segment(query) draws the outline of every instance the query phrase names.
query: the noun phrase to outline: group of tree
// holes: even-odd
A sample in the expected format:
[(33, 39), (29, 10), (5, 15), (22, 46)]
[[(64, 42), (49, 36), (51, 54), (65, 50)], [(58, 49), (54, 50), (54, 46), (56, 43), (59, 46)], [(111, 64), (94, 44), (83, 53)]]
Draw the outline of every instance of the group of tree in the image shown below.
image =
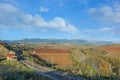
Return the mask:
[(106, 54), (109, 54), (105, 51), (103, 51), (97, 50), (93, 48), (73, 48), (71, 51), (71, 57), (73, 61), (73, 68), (71, 68), (71, 73), (79, 75), (84, 77), (88, 77), (88, 78), (92, 76), (93, 77), (97, 78), (98, 77), (110, 78), (111, 76), (115, 76), (113, 77), (117, 79), (114, 80), (117, 80), (120, 75), (120, 59), (118, 58), (117, 58), (106, 56)]

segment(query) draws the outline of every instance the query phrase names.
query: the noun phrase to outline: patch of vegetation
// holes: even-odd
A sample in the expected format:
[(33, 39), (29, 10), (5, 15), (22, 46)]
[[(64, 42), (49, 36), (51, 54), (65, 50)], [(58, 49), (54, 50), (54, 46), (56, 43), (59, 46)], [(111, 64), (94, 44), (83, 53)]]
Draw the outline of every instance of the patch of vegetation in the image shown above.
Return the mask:
[(108, 80), (112, 77), (113, 80), (119, 80), (118, 77), (120, 73), (118, 70), (118, 69), (120, 65), (120, 60), (117, 58), (110, 58), (106, 56), (104, 56), (108, 53), (104, 51), (100, 51), (93, 48), (89, 48), (85, 47), (86, 48), (75, 48), (71, 50), (71, 57), (73, 61), (73, 66), (70, 70), (69, 68), (70, 71), (69, 72), (73, 74), (77, 74), (76, 75), (84, 77), (88, 79), (92, 76), (93, 79), (96, 80), (99, 78), (100, 79), (104, 80)]
[(9, 62), (5, 61), (5, 62), (0, 63), (0, 80), (53, 80), (49, 78), (42, 75), (39, 75), (35, 73), (35, 71), (29, 69), (24, 66), (18, 62), (14, 61), (16, 62)]

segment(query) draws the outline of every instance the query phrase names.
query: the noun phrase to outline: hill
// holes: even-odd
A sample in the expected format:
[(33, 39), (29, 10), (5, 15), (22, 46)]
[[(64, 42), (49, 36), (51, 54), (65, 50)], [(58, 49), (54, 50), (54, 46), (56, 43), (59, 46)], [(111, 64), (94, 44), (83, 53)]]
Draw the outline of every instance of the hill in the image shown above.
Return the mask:
[(120, 44), (116, 44), (112, 45), (106, 45), (98, 47), (99, 50), (103, 50), (109, 53), (108, 55), (107, 53), (107, 56), (118, 57), (120, 57)]
[(0, 41), (0, 57), (3, 57), (11, 50), (13, 49), (6, 43), (2, 41)]
[(72, 65), (72, 61), (70, 55), (70, 51), (66, 49), (58, 49), (48, 48), (50, 49), (46, 48), (48, 49), (44, 48), (39, 48), (34, 50), (36, 53), (33, 54), (36, 55), (41, 58), (51, 63), (53, 63), (60, 66), (68, 66)]

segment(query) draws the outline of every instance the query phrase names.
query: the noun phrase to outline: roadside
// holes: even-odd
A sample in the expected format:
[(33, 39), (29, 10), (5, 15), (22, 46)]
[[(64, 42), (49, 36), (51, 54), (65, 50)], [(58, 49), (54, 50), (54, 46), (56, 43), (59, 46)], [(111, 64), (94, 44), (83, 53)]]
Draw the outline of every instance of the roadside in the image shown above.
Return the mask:
[(50, 68), (41, 66), (31, 62), (27, 60), (21, 60), (20, 62), (26, 66), (36, 71), (36, 73), (40, 74), (44, 74), (42, 75), (47, 76), (55, 80), (86, 80), (84, 79), (83, 78), (74, 76), (60, 72), (61, 71), (56, 71)]

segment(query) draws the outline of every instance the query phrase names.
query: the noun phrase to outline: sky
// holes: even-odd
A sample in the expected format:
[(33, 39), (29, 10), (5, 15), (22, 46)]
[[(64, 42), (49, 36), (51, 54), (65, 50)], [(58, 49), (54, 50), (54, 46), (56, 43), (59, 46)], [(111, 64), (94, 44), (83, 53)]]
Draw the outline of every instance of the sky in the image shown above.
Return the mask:
[(0, 39), (5, 40), (17, 40), (27, 38), (39, 38), (66, 39), (76, 39), (95, 40), (115, 41), (120, 41), (120, 1), (118, 0), (0, 0)]

